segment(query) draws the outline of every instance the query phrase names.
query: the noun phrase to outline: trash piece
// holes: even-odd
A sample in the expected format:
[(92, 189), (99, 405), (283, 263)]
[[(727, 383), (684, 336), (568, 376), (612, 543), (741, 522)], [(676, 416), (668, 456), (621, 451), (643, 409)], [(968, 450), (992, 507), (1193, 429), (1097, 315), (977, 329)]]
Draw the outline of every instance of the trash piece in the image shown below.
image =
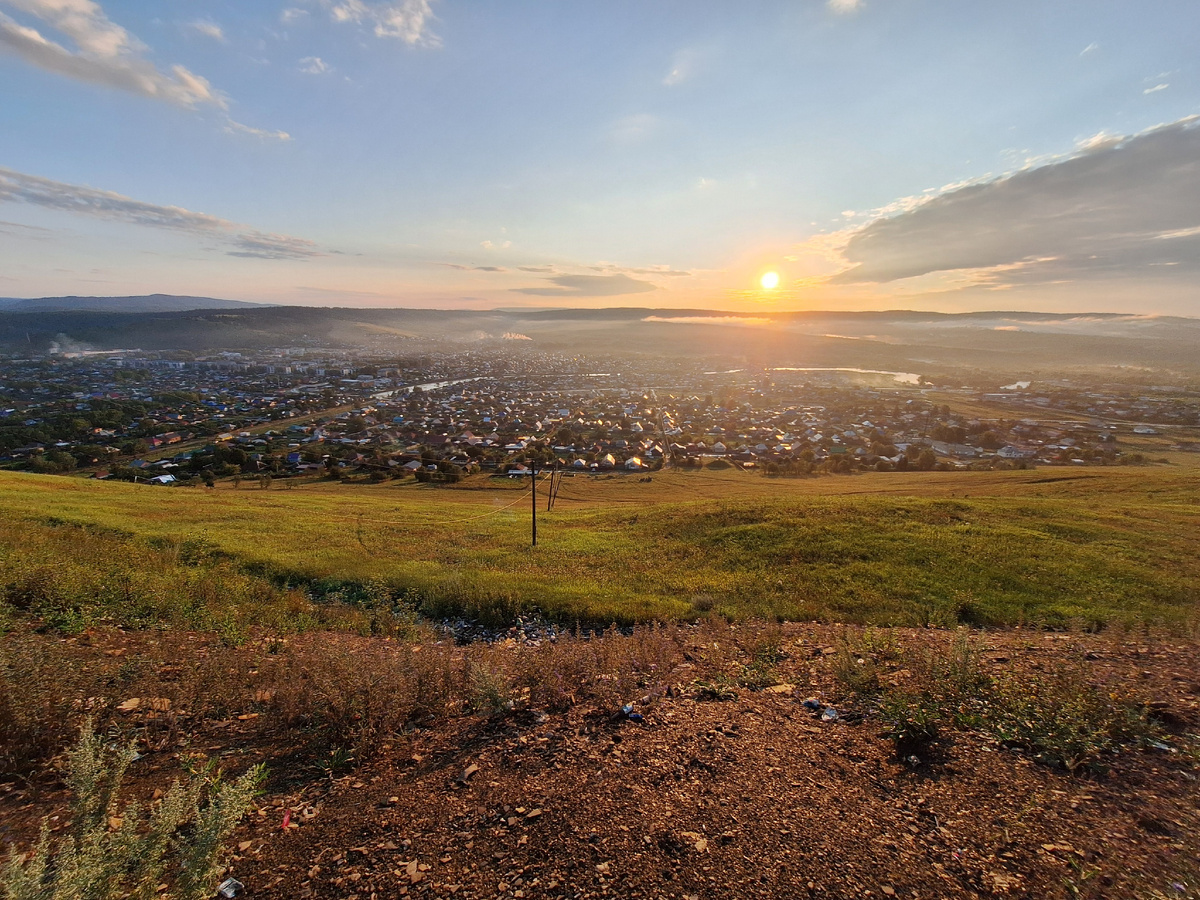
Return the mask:
[(803, 703), (804, 708), (815, 713), (819, 713), (822, 709), (822, 704), (814, 698), (807, 698)]
[(287, 830), (290, 824), (291, 820), (291, 810), (287, 809), (284, 813), (281, 828), (283, 830)]
[(1175, 752), (1175, 748), (1164, 742), (1157, 740), (1151, 740), (1146, 743), (1150, 748), (1164, 752)]
[(241, 882), (231, 877), (227, 879), (218, 886), (218, 895), (229, 900), (237, 896), (244, 886)]
[(837, 721), (839, 717), (839, 713), (834, 707), (830, 706), (825, 708), (822, 712), (820, 717), (822, 721), (830, 722)]
[(612, 721), (617, 722), (624, 720), (631, 721), (637, 723), (641, 723), (645, 720), (642, 714), (634, 711), (634, 704), (625, 704), (612, 716)]

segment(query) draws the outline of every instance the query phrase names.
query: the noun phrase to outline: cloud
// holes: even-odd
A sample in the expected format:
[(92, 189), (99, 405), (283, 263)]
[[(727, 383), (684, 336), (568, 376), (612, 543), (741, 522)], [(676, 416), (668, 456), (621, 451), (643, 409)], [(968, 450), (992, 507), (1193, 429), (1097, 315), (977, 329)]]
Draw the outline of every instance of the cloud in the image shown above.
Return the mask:
[(0, 167), (0, 202), (24, 203), (52, 210), (83, 215), (102, 220), (189, 234), (203, 238), (214, 238), (229, 246), (228, 255), (264, 259), (303, 259), (324, 255), (313, 242), (301, 238), (260, 232), (218, 217), (177, 207), (147, 203), (113, 192), (64, 183)]
[(363, 0), (322, 0), (322, 4), (329, 12), (335, 22), (373, 25), (373, 33), (379, 38), (396, 38), (409, 45), (440, 46), (440, 39), (428, 29), (434, 19), (431, 0), (394, 0), (390, 2), (367, 2)]
[(539, 273), (543, 274), (552, 273), (556, 271), (553, 266), (518, 266), (517, 268), (521, 271), (533, 273)]
[(638, 268), (624, 267), (609, 263), (600, 263), (602, 264), (586, 267), (594, 271), (610, 274), (629, 274), (649, 276), (680, 277), (692, 276), (692, 272), (684, 270), (674, 270), (668, 265), (661, 265)]
[(319, 75), (331, 73), (334, 71), (333, 67), (326, 63), (319, 57), (305, 57), (299, 61), (300, 71), (307, 74)]
[(272, 130), (260, 129), (240, 123), (232, 119), (226, 119), (225, 126), (225, 131), (229, 133), (236, 133), (245, 134), (261, 138), (283, 141), (290, 141), (291, 137), (287, 132)]
[(227, 251), (227, 255), (236, 257), (266, 259), (306, 259), (323, 254), (317, 251), (315, 243), (309, 240), (285, 235), (252, 232), (239, 234), (233, 237), (232, 242), (235, 249)]
[(1160, 83), (1152, 87), (1143, 90), (1143, 94), (1146, 95), (1158, 92), (1169, 88), (1169, 83)]
[(40, 240), (46, 240), (53, 236), (53, 230), (37, 226), (32, 226), (0, 220), (0, 233), (14, 236)]
[(505, 240), (501, 242), (494, 242), (490, 240), (485, 240), (480, 243), (480, 246), (488, 250), (497, 249), (508, 249), (513, 243), (509, 240)]
[(831, 11), (838, 14), (844, 14), (853, 13), (859, 10), (863, 5), (862, 0), (827, 0), (827, 8)]
[(664, 78), (662, 84), (669, 87), (681, 84), (689, 80), (695, 76), (700, 68), (702, 60), (702, 55), (697, 49), (687, 48), (676, 52), (672, 59), (671, 66), (667, 74)]
[(308, 16), (309, 12), (304, 9), (294, 7), (284, 8), (280, 15), (280, 22), (283, 24), (290, 24), (300, 20)]
[(209, 20), (196, 20), (187, 24), (187, 28), (205, 37), (207, 37), (222, 43), (226, 43), (226, 39), (221, 26)]
[(537, 296), (580, 297), (605, 297), (647, 292), (657, 290), (656, 286), (648, 282), (637, 280), (623, 274), (614, 275), (564, 275), (547, 278), (555, 287), (512, 288), (514, 292)]
[(35, 29), (22, 25), (0, 12), (0, 49), (16, 56), (28, 63), (53, 73), (189, 108), (208, 104), (225, 110), (228, 101), (202, 77), (177, 64), (164, 72), (145, 58), (146, 48), (123, 28), (109, 21), (98, 3), (88, 0), (0, 0), (4, 5), (35, 17), (70, 39), (77, 49), (73, 51), (45, 37)]
[(1173, 277), (1195, 278), (1200, 261), (1200, 118), (1192, 117), (1130, 136), (1091, 139), (1074, 155), (986, 181), (947, 190), (894, 215), (876, 219), (861, 228), (840, 233), (845, 242), (840, 254), (849, 267), (829, 279), (834, 283), (888, 282), (940, 272), (969, 270), (972, 283), (994, 286), (1057, 283), (1081, 279), (1171, 273)]
[[(0, 5), (33, 17), (56, 31), (74, 45), (74, 49), (47, 37), (35, 28), (23, 25), (0, 11), (0, 53), (9, 53), (38, 68), (79, 81), (126, 92), (189, 109), (206, 106), (228, 111), (229, 99), (203, 77), (178, 64), (162, 69), (147, 58), (148, 48), (122, 27), (109, 20), (101, 6), (94, 0), (0, 0)], [(289, 138), (284, 132), (255, 129), (226, 119), (226, 131), (247, 133), (284, 140)], [(198, 20), (187, 26), (206, 36), (225, 42), (221, 27), (210, 21)]]
[(444, 263), (443, 265), (459, 270), (468, 271), (473, 271), (496, 272), (502, 273), (508, 271), (506, 268), (498, 266), (480, 266), (466, 265), (454, 263)]

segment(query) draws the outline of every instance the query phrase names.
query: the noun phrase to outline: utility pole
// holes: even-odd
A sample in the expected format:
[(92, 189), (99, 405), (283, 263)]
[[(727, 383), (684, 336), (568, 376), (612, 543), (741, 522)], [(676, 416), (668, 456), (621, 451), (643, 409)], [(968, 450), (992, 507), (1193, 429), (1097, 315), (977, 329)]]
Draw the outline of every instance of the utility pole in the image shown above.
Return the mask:
[(532, 517), (531, 521), (532, 527), (532, 546), (536, 548), (537, 542), (537, 499), (536, 490), (537, 468), (536, 459), (531, 460), (531, 489), (532, 507), (531, 505)]

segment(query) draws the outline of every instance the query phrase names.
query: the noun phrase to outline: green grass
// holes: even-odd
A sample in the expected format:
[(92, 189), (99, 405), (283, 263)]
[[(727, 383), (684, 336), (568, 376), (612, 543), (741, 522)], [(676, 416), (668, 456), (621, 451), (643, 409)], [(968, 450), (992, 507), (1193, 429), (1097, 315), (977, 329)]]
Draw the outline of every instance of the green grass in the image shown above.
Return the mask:
[[(889, 475), (792, 480), (741, 472), (657, 473), (652, 484), (629, 478), (567, 480), (554, 512), (539, 511), (539, 547), (529, 548), (529, 500), (518, 486), (477, 480), (458, 490), (395, 483), (369, 487), (311, 483), (296, 489), (172, 489), (0, 473), (0, 586), (12, 594), (17, 576), (41, 565), (41, 577), (88, 582), (88, 570), (118, 567), (125, 581), (166, 580), (123, 596), (106, 587), (105, 604), (144, 607), (148, 619), (202, 596), (209, 618), (224, 615), (210, 583), (218, 578), (242, 622), (257, 622), (246, 610), (261, 607), (267, 624), (322, 612), (285, 591), (288, 585), (315, 596), (376, 579), (419, 600), (430, 614), (459, 612), (498, 620), (534, 610), (561, 620), (597, 623), (697, 617), (710, 609), (734, 618), (814, 619), (867, 624), (1102, 625), (1142, 623), (1194, 629), (1200, 604), (1200, 480), (1192, 470), (1115, 470)], [(82, 532), (105, 545), (73, 559)]]

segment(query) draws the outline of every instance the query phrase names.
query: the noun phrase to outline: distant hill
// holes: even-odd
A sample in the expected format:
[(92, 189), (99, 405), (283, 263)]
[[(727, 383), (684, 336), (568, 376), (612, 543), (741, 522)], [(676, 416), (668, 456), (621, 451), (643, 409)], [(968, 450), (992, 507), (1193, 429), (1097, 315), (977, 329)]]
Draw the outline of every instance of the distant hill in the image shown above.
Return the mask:
[[(713, 365), (853, 367), (946, 376), (961, 371), (988, 372), (1012, 381), (1034, 372), (1063, 374), (1084, 368), (1101, 373), (1152, 378), (1149, 373), (1164, 370), (1200, 380), (1200, 319), (1108, 314), (1052, 314), (1012, 311), (953, 314), (897, 310), (876, 312), (827, 311), (739, 313), (719, 310), (646, 308), (495, 310), (448, 310), (401, 308), (289, 307), (185, 297), (155, 296), (138, 298), (65, 298), (20, 303), (59, 303), (45, 307), (0, 305), (0, 351), (46, 353), (51, 346), (69, 344), (95, 350), (253, 351), (295, 346), (366, 349), (382, 353), (419, 353), (501, 341), (513, 333), (531, 339), (514, 343), (552, 353), (713, 360)], [(130, 302), (177, 304), (181, 306), (120, 307)]]
[(123, 313), (146, 313), (179, 312), (206, 309), (240, 309), (262, 307), (266, 304), (212, 298), (161, 294), (137, 296), (113, 297), (90, 297), (70, 296), (21, 299), (17, 298), (0, 298), (0, 311), (13, 312), (50, 312), (83, 311)]

